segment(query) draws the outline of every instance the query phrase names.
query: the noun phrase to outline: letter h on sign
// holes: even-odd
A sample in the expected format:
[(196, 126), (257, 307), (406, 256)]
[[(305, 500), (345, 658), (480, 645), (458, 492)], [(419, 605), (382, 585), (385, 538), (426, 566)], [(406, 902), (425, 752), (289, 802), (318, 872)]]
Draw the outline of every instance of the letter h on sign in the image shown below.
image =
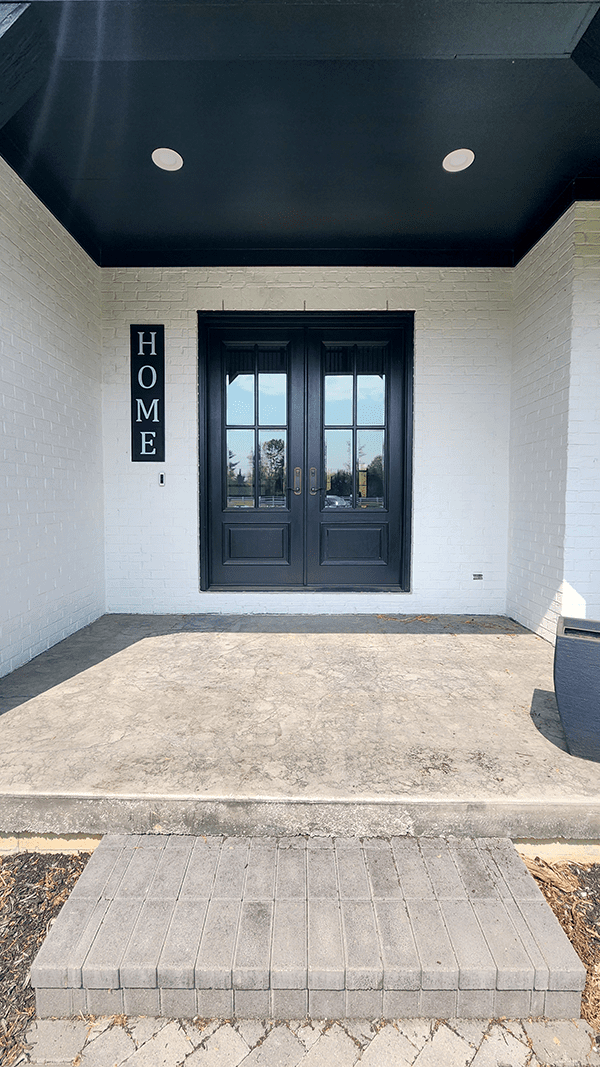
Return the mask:
[(164, 406), (164, 325), (130, 325), (131, 398), (132, 462), (164, 462), (165, 455)]

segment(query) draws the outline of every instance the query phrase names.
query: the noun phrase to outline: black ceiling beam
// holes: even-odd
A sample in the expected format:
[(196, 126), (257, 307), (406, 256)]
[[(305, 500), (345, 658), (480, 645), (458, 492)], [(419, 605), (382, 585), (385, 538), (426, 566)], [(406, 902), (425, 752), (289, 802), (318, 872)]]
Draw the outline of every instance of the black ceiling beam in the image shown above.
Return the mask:
[(51, 47), (44, 23), (30, 3), (0, 3), (0, 128), (7, 123), (33, 94), (47, 79), (51, 58)]
[(411, 57), (443, 59), (489, 59), (568, 58), (598, 10), (598, 0), (416, 0), (208, 0), (128, 0), (36, 0), (55, 29), (58, 57), (63, 60), (96, 62), (103, 61), (227, 61), (283, 59), (360, 60)]
[(600, 10), (595, 16), (572, 53), (571, 58), (584, 73), (593, 81), (596, 86), (600, 88)]
[(305, 248), (249, 248), (208, 248), (199, 244), (197, 248), (141, 249), (122, 247), (113, 248), (102, 254), (98, 265), (111, 268), (128, 267), (240, 267), (248, 266), (259, 267), (417, 267), (509, 267), (513, 265), (513, 250), (426, 249), (397, 247), (383, 248), (325, 248), (321, 247)]

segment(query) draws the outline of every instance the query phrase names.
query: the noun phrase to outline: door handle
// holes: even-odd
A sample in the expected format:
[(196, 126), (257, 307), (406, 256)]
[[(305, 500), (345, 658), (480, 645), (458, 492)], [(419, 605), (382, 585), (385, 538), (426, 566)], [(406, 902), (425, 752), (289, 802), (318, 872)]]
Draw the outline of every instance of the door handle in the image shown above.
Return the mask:
[(320, 491), (326, 487), (319, 487), (317, 484), (317, 467), (311, 467), (309, 477), (309, 489), (310, 495), (314, 496)]
[(299, 496), (302, 492), (302, 469), (299, 467), (295, 467), (293, 473), (293, 494)]

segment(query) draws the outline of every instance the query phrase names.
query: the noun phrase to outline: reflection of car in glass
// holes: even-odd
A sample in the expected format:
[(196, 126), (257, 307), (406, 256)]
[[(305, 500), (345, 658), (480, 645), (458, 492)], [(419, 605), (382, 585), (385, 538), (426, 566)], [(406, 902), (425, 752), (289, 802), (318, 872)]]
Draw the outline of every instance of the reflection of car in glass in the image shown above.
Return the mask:
[(325, 507), (329, 508), (338, 507), (342, 507), (347, 508), (351, 507), (351, 500), (337, 495), (327, 495), (325, 499)]
[(273, 496), (261, 496), (259, 498), (259, 508), (286, 508), (286, 498), (273, 495)]

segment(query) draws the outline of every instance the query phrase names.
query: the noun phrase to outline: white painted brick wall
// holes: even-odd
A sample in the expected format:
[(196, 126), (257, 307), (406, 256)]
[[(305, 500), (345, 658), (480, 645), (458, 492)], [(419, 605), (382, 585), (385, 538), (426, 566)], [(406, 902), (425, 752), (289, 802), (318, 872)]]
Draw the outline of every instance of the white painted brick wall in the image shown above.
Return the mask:
[(574, 204), (514, 270), (515, 329), (511, 410), (511, 479), (507, 613), (553, 642), (559, 614), (600, 618), (600, 204), (588, 202)]
[(566, 512), (563, 614), (573, 614), (580, 617), (600, 619), (600, 203), (585, 202), (576, 205), (575, 218), (573, 281), (573, 327), (571, 353), (569, 412), (568, 466), (566, 493)]
[[(508, 493), (508, 448), (511, 342), (511, 279), (509, 270), (347, 268), (224, 268), (220, 269), (103, 269), (104, 423), (106, 525), (107, 610), (114, 612), (191, 612), (210, 611), (341, 612), (346, 611), (505, 612)], [(197, 410), (197, 310), (291, 310), (364, 310), (385, 310), (387, 301), (390, 310), (416, 310), (415, 401), (412, 590), (409, 594), (277, 593), (199, 593)], [(129, 412), (129, 324), (136, 321), (166, 324), (166, 465), (131, 464)], [(158, 488), (158, 471), (165, 469), (166, 486)], [(473, 581), (473, 572), (484, 572), (484, 582)]]
[(573, 241), (576, 224), (572, 207), (514, 269), (514, 346), (511, 408), (509, 561), (507, 595), (507, 613), (551, 641), (554, 637), (557, 617), (561, 612), (565, 521), (565, 500), (567, 469), (569, 377), (572, 313)]
[(0, 162), (0, 389), (2, 440), (0, 455), (0, 503), (2, 550), (0, 573), (0, 675), (10, 671), (100, 615), (104, 609), (103, 510), (101, 451), (100, 302), (99, 269), (1, 159)]

